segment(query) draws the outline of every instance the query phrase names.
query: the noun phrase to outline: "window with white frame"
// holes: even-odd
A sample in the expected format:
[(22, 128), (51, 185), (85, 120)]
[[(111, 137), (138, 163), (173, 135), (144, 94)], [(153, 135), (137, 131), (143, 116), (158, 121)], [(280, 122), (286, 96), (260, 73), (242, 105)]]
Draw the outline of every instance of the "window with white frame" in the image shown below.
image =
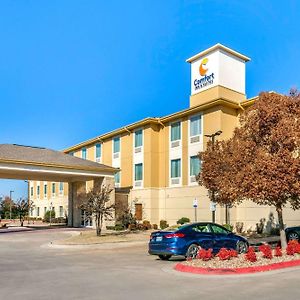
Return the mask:
[(196, 175), (197, 177), (201, 170), (201, 161), (200, 161), (198, 156), (191, 156), (190, 159), (190, 182), (196, 182)]
[(40, 197), (40, 185), (37, 185), (37, 197)]
[(181, 159), (175, 159), (171, 160), (171, 184), (180, 184), (181, 172)]
[(120, 151), (120, 137), (116, 137), (118, 138), (114, 138), (113, 141), (113, 153), (119, 153)]
[(40, 207), (37, 207), (37, 217), (41, 216), (40, 215)]
[(63, 182), (60, 182), (59, 185), (59, 194), (62, 195), (63, 194), (64, 186)]
[(30, 193), (31, 197), (33, 197), (34, 189), (33, 187), (30, 187)]
[(47, 211), (47, 207), (44, 207), (44, 215), (45, 215)]
[(135, 148), (142, 147), (143, 145), (143, 130), (141, 129), (137, 130), (135, 132)]
[(190, 118), (190, 141), (191, 143), (200, 142), (200, 136), (202, 132), (201, 123), (201, 115), (197, 115)]
[(178, 122), (172, 123), (171, 126), (171, 142), (176, 141), (181, 139), (181, 123), (179, 120)]
[(87, 159), (87, 149), (86, 148), (82, 148), (81, 153), (82, 160), (83, 159)]
[(118, 187), (120, 183), (120, 171), (116, 173), (115, 173), (114, 177), (115, 181), (115, 183)]
[(96, 162), (100, 162), (101, 160), (101, 147), (102, 149), (101, 145), (102, 146), (99, 142), (97, 145), (96, 143), (95, 150), (95, 154)]
[(44, 185), (44, 198), (48, 198), (47, 197), (48, 188), (46, 182)]
[(135, 186), (137, 187), (142, 185), (143, 175), (143, 164), (141, 163), (137, 163), (139, 164), (135, 164), (135, 175), (134, 173), (135, 181)]
[(54, 183), (52, 183), (52, 195), (54, 196), (56, 192), (56, 184)]

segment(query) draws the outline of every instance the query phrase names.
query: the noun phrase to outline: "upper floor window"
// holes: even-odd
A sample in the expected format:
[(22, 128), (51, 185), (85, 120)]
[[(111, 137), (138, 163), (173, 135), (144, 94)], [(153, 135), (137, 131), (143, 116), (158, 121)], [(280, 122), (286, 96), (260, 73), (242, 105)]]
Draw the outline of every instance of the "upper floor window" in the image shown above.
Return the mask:
[(96, 161), (98, 158), (98, 161), (101, 157), (101, 144), (96, 144)]
[(196, 136), (201, 134), (201, 116), (199, 115), (195, 116), (190, 118), (190, 136)]
[(135, 164), (135, 181), (139, 181), (143, 180), (143, 164), (141, 163), (137, 164)]
[(180, 122), (176, 122), (171, 124), (171, 141), (173, 141), (180, 140), (181, 138), (181, 124)]
[(120, 182), (120, 171), (116, 173), (115, 173), (114, 177), (116, 185), (117, 184), (121, 183)]
[(63, 182), (60, 182), (59, 187), (59, 193), (62, 194), (63, 194), (64, 186)]
[(117, 153), (120, 152), (120, 138), (118, 137), (116, 138), (114, 138), (113, 141), (113, 153)]
[(44, 197), (47, 197), (47, 184), (44, 184)]
[(190, 158), (190, 176), (196, 176), (200, 173), (201, 167), (201, 162), (198, 157), (199, 156), (193, 156), (191, 157)]
[(32, 186), (30, 189), (30, 195), (33, 196), (33, 193), (34, 191)]
[(41, 195), (40, 194), (40, 186), (38, 184), (37, 189), (37, 196)]
[(83, 148), (81, 152), (83, 153), (81, 153), (82, 155), (82, 159), (87, 159), (87, 149), (85, 148)]
[(141, 129), (136, 131), (135, 132), (135, 148), (140, 147), (143, 145), (143, 130)]
[(181, 177), (181, 159), (174, 159), (176, 160), (171, 160), (171, 178), (177, 178)]
[(56, 190), (55, 184), (56, 183), (52, 183), (52, 194), (55, 194), (55, 188)]

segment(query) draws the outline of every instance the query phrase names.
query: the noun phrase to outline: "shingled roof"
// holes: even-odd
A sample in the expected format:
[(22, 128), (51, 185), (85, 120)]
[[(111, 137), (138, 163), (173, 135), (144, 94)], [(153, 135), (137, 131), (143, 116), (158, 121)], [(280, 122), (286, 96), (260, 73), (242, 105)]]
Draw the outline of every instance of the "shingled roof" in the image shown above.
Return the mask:
[(91, 161), (72, 156), (59, 151), (49, 149), (40, 147), (27, 146), (15, 144), (0, 144), (0, 162), (4, 162), (23, 163), (35, 165), (46, 165), (64, 168), (77, 169), (95, 171), (103, 171), (115, 173), (118, 170), (113, 167)]

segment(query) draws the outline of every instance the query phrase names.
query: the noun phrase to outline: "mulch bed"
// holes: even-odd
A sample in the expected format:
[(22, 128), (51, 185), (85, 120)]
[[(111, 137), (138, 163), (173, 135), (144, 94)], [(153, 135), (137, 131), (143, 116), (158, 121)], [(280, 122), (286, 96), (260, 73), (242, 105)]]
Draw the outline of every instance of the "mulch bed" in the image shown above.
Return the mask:
[(244, 274), (249, 273), (262, 272), (296, 266), (300, 266), (300, 255), (296, 254), (293, 256), (284, 254), (283, 256), (279, 257), (274, 257), (270, 259), (263, 258), (261, 253), (257, 253), (258, 260), (255, 262), (250, 262), (245, 260), (244, 255), (240, 255), (239, 257), (228, 260), (221, 260), (218, 258), (214, 258), (208, 261), (204, 261), (200, 259), (196, 259), (177, 264), (174, 268), (178, 271), (199, 274), (217, 274), (221, 275), (228, 274)]

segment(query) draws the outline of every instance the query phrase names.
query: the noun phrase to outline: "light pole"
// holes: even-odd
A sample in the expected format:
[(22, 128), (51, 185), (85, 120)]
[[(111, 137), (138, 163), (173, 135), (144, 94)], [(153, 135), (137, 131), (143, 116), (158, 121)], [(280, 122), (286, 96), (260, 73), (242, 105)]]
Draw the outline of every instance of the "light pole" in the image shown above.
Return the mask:
[[(213, 189), (210, 193), (211, 199), (211, 204), (212, 218), (212, 222), (215, 223), (215, 213), (216, 209), (215, 202), (215, 192)], [(218, 136), (222, 134), (222, 132), (223, 131), (219, 130), (214, 133), (209, 135), (207, 133), (205, 136), (211, 139), (212, 143), (212, 150), (214, 151), (215, 140), (216, 136)]]
[(12, 217), (12, 193), (15, 191), (10, 190), (10, 221)]

